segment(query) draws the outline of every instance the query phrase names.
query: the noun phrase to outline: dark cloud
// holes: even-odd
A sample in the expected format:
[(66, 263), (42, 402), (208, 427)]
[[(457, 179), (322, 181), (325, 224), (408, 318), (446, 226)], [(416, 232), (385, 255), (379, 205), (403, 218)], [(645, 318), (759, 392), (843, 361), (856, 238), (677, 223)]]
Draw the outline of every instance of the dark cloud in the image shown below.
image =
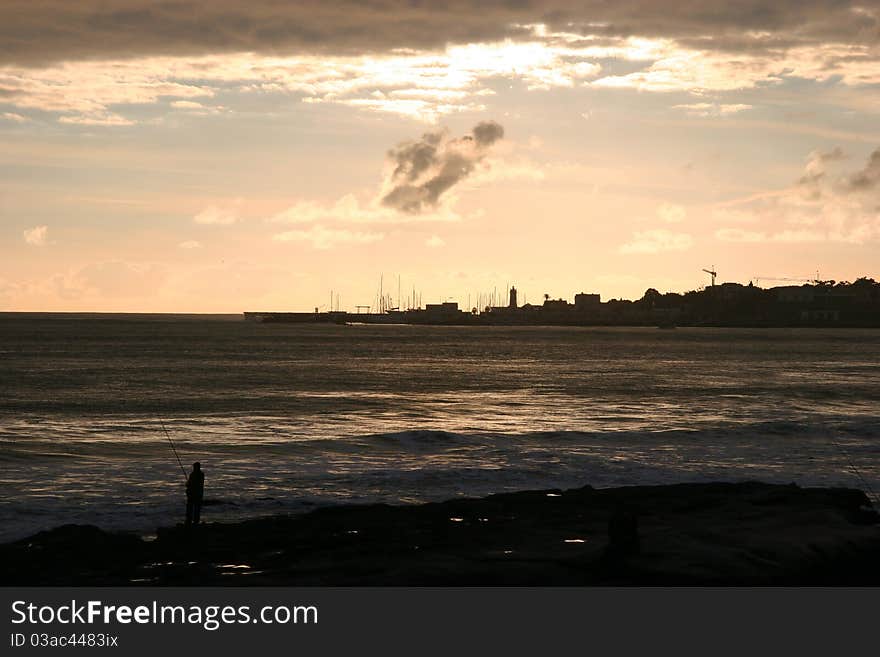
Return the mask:
[(875, 149), (869, 156), (867, 161), (863, 168), (853, 173), (836, 178), (831, 186), (825, 184), (828, 177), (826, 167), (828, 163), (844, 160), (848, 156), (838, 147), (829, 151), (815, 151), (811, 153), (808, 159), (803, 176), (797, 182), (805, 196), (811, 200), (818, 200), (828, 194), (835, 195), (868, 192), (875, 190), (880, 190), (880, 148)]
[(843, 160), (846, 156), (840, 147), (836, 147), (830, 151), (814, 151), (809, 158), (805, 173), (798, 181), (801, 184), (811, 184), (816, 183), (825, 177), (826, 173), (825, 168), (825, 163)]
[(186, 55), (236, 51), (251, 51), (275, 54), (314, 53), (341, 54), (385, 51), (395, 48), (439, 48), (447, 44), (527, 36), (526, 24), (545, 23), (552, 29), (588, 35), (670, 37), (696, 47), (739, 51), (772, 50), (828, 42), (876, 44), (880, 36), (875, 0), (615, 0), (448, 0), (442, 3), (425, 0), (304, 0), (296, 2), (269, 0), (5, 0), (0, 5), (0, 62), (38, 65), (57, 60), (167, 54)]
[(503, 138), (504, 132), (503, 127), (499, 124), (493, 121), (481, 122), (472, 129), (473, 138), (479, 147), (487, 147), (492, 145), (496, 141)]
[(383, 205), (412, 215), (436, 207), (442, 194), (472, 173), (477, 164), (485, 157), (490, 147), (504, 135), (503, 126), (493, 121), (477, 123), (470, 135), (454, 139), (450, 138), (445, 130), (425, 133), (420, 140), (405, 142), (390, 150), (388, 156), (394, 166), (385, 185), (385, 191), (380, 199)]
[(797, 181), (806, 197), (812, 200), (817, 200), (822, 197), (822, 183), (826, 177), (826, 164), (842, 160), (847, 157), (840, 147), (836, 147), (830, 151), (815, 151), (810, 154), (805, 170), (804, 175)]
[(875, 189), (880, 188), (880, 147), (872, 152), (864, 168), (848, 177), (846, 182), (848, 190), (857, 192), (868, 191)]

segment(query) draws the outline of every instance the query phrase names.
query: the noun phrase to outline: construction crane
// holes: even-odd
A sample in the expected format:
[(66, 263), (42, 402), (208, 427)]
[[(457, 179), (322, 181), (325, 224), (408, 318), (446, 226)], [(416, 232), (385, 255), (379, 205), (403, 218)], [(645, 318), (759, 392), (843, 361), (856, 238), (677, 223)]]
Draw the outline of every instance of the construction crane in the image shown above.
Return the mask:
[(752, 279), (756, 285), (761, 280), (767, 281), (784, 282), (814, 283), (812, 284), (820, 285), (824, 283), (820, 278), (820, 271), (817, 269), (815, 278), (791, 277), (781, 277), (757, 276)]
[(769, 277), (766, 276), (762, 277), (755, 277), (752, 279), (756, 286), (761, 281), (786, 282), (813, 283), (819, 283), (819, 279), (784, 277)]
[(715, 282), (717, 274), (718, 273), (714, 270), (714, 264), (711, 269), (702, 269), (702, 271), (710, 275), (711, 277), (711, 285), (714, 289), (715, 285)]

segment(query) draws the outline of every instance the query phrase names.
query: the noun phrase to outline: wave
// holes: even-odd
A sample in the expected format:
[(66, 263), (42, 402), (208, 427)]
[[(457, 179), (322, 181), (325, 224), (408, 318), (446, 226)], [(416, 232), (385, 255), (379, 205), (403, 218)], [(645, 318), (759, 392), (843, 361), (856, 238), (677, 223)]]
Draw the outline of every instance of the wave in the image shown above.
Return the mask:
[[(625, 429), (592, 431), (570, 430), (550, 430), (526, 432), (482, 431), (459, 432), (430, 429), (419, 429), (350, 435), (311, 437), (274, 432), (271, 437), (240, 435), (231, 428), (203, 435), (197, 418), (176, 430), (175, 446), (181, 454), (280, 455), (350, 452), (376, 449), (406, 452), (437, 452), (477, 446), (520, 447), (558, 446), (563, 447), (592, 444), (625, 446), (663, 443), (689, 445), (705, 442), (776, 441), (783, 439), (808, 441), (865, 439), (869, 441), (880, 436), (880, 417), (871, 416), (844, 420), (779, 420), (752, 422), (727, 422), (708, 427), (688, 427), (629, 430)], [(90, 430), (84, 435), (48, 431), (46, 435), (34, 436), (32, 432), (14, 437), (0, 435), (0, 461), (105, 457), (128, 458), (164, 458), (171, 454), (167, 438), (148, 434), (136, 425), (115, 424), (119, 434), (109, 432), (98, 438)]]

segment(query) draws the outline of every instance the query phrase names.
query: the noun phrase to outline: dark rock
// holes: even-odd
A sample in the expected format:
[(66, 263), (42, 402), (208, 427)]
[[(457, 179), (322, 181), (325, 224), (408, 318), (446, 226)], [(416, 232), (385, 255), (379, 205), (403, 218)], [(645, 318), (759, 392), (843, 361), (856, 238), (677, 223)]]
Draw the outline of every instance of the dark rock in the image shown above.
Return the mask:
[(66, 526), (0, 547), (0, 581), (5, 585), (508, 585), (799, 585), (880, 584), (880, 526), (865, 494), (850, 489), (806, 489), (749, 482), (548, 491), (530, 491), (412, 506), (354, 505), (319, 508), (297, 516), (277, 516), (226, 524), (210, 523), (187, 529), (181, 526), (158, 529), (156, 540), (147, 542), (130, 535), (106, 532), (92, 526)]
[(616, 559), (634, 555), (640, 553), (640, 542), (638, 530), (638, 518), (632, 511), (617, 509), (608, 521), (608, 543), (605, 553), (607, 557)]

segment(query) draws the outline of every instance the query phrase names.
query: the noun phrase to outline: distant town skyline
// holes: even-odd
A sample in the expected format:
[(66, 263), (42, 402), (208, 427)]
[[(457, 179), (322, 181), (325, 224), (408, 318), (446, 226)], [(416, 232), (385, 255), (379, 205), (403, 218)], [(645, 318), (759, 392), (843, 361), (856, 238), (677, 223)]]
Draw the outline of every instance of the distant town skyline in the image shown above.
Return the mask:
[(358, 3), (183, 0), (170, 6), (141, 0), (51, 0), (39, 3), (8, 0), (0, 12), (0, 311), (223, 312), (326, 309), (331, 291), (341, 294), (344, 309), (373, 304), (383, 274), (394, 298), (417, 288), (423, 304), (467, 297), (516, 284), (520, 303), (597, 292), (604, 298), (639, 299), (648, 287), (680, 293), (708, 285), (707, 268), (718, 271), (717, 281), (748, 282), (756, 277), (853, 280), (862, 276), (880, 278), (876, 265), (880, 221), (880, 8), (865, 2), (765, 0), (686, 2), (537, 0), (530, 2)]

